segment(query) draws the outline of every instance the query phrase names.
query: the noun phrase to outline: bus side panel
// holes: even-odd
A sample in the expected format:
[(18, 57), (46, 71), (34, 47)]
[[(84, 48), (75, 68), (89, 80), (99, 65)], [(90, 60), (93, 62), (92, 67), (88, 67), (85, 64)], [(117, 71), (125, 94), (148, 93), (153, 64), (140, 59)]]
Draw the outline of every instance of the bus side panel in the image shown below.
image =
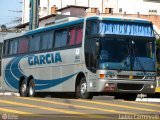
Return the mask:
[(84, 65), (82, 65), (82, 54), (81, 56), (82, 51), (81, 48), (75, 48), (73, 49), (63, 50), (37, 54), (33, 54), (21, 56), (18, 56), (13, 58), (3, 59), (3, 76), (4, 80), (3, 82), (3, 86), (5, 90), (14, 91), (18, 91), (19, 87), (19, 82), (21, 76), (25, 77), (28, 81), (28, 79), (31, 75), (35, 81), (36, 85), (36, 91), (47, 92), (74, 92), (75, 90), (75, 84), (76, 78), (78, 73), (83, 71), (84, 67)]
[[(25, 75), (29, 77), (31, 74), (36, 82), (36, 90), (39, 91), (44, 92), (42, 91), (49, 92), (74, 92), (75, 90), (75, 83), (76, 77), (79, 71), (80, 71), (79, 68), (81, 62), (80, 57), (81, 59), (81, 49), (79, 48), (74, 48), (76, 49), (72, 49), (57, 51), (46, 53), (37, 54), (32, 57), (28, 57), (24, 58), (25, 59), (21, 61), (21, 68), (23, 72), (24, 70)], [(42, 59), (45, 58), (45, 60)], [(50, 56), (52, 57), (47, 57)], [(46, 62), (49, 61), (48, 63)]]
[[(70, 80), (66, 80), (63, 84), (62, 82), (62, 91), (65, 92), (74, 92), (75, 90), (75, 84), (76, 78), (79, 72), (81, 72), (82, 64), (82, 57), (81, 52), (82, 54), (82, 49), (80, 48), (73, 48), (75, 49), (70, 49), (65, 51), (65, 50), (61, 52), (62, 56), (63, 56), (62, 59), (64, 60), (62, 64), (61, 66), (62, 74), (60, 75), (64, 76), (73, 75)], [(64, 56), (64, 59), (63, 58)]]
[[(16, 70), (17, 72), (14, 62), (15, 58), (11, 57), (13, 58), (3, 58), (2, 61), (2, 87), (3, 91), (9, 91), (18, 92), (19, 80), (18, 78), (17, 80), (17, 75)], [(15, 76), (14, 74), (15, 72)]]

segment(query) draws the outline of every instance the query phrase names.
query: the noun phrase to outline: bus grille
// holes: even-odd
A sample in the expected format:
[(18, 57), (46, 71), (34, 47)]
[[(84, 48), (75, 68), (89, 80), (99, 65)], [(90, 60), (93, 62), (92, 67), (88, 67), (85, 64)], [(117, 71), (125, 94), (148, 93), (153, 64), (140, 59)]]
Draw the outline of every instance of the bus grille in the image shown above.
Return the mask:
[(118, 89), (125, 90), (141, 90), (143, 86), (143, 84), (128, 84), (122, 83), (118, 83), (117, 85)]
[[(123, 79), (129, 79), (129, 75), (117, 75), (118, 78)], [(133, 79), (143, 79), (144, 76), (133, 76)]]

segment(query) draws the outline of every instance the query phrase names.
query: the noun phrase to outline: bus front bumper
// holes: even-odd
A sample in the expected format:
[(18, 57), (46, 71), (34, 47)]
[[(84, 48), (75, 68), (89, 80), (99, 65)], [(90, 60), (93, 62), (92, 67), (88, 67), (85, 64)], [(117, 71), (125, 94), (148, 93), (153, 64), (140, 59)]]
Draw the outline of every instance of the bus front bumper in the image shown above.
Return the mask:
[(106, 92), (121, 93), (145, 93), (143, 94), (148, 93), (155, 93), (156, 83), (153, 79), (152, 81), (150, 80), (113, 80), (97, 79), (99, 80), (98, 84), (99, 82), (98, 88), (98, 92)]

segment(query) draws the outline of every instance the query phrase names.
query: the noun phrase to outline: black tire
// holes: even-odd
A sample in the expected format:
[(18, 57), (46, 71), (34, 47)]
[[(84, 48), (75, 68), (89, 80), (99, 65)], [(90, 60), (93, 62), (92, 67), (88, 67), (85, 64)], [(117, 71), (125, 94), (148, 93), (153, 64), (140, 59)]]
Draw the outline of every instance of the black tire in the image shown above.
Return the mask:
[(20, 96), (23, 97), (27, 97), (27, 85), (25, 81), (26, 80), (23, 80), (20, 85), (19, 90)]
[(120, 94), (116, 94), (114, 97), (114, 99), (123, 99), (122, 95)]
[(27, 94), (28, 92), (28, 97), (34, 97), (35, 95), (35, 84), (33, 79), (29, 81), (28, 86), (28, 91)]
[(87, 91), (87, 83), (85, 78), (83, 77), (82, 79), (81, 77), (80, 84), (76, 86), (76, 96), (77, 98), (86, 99), (92, 99), (93, 98), (93, 94)]
[(80, 85), (79, 84), (77, 85), (76, 86), (75, 98), (78, 98), (76, 99), (80, 98)]

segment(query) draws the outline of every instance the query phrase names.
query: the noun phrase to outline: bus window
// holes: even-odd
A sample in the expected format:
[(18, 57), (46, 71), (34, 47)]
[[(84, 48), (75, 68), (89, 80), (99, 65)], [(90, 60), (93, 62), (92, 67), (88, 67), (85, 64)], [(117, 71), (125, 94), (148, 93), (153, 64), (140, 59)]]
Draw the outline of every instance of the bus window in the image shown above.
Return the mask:
[(21, 38), (21, 40), (19, 40), (18, 51), (18, 53), (26, 53), (28, 50), (28, 39), (26, 38)]
[(82, 40), (83, 32), (82, 28), (77, 28), (76, 33), (77, 34), (76, 39), (76, 44), (81, 44)]
[(53, 44), (53, 32), (45, 32), (44, 34), (43, 32), (42, 39), (42, 50), (51, 49)]
[(56, 31), (55, 34), (55, 41), (54, 48), (65, 47), (67, 43), (67, 30), (58, 30), (60, 31)]
[(31, 37), (30, 36), (29, 45), (29, 51), (31, 52), (40, 50), (40, 35), (35, 35)]
[(91, 35), (98, 34), (98, 27), (99, 23), (96, 21), (87, 21), (86, 26), (86, 33), (87, 35)]
[(74, 45), (75, 43), (75, 35), (76, 31), (75, 28), (71, 28), (69, 31), (70, 35), (69, 38), (69, 45)]
[(9, 41), (5, 41), (4, 44), (3, 54), (6, 55), (8, 55), (8, 49)]
[(10, 40), (9, 49), (9, 55), (16, 54), (17, 53), (18, 41), (19, 40), (12, 40), (11, 42)]

